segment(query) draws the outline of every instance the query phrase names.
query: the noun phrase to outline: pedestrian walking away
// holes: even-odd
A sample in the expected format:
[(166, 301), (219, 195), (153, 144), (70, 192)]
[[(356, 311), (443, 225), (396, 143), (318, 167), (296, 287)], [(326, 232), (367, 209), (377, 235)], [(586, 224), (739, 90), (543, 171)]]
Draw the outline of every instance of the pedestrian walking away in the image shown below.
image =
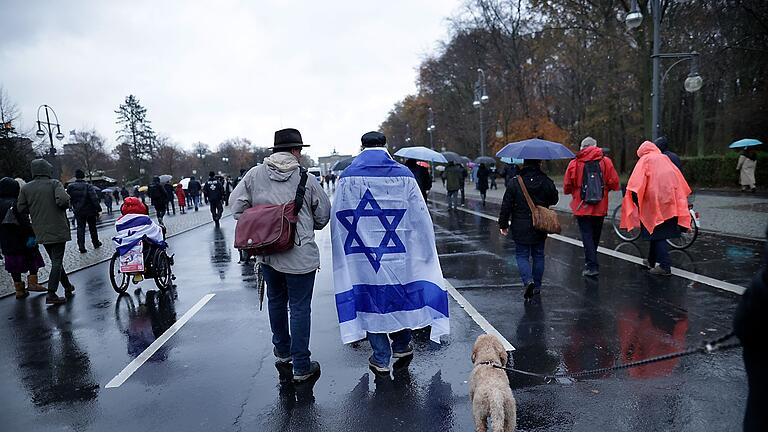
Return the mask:
[(428, 169), (419, 165), (417, 161), (413, 159), (407, 159), (405, 166), (410, 170), (414, 177), (418, 185), (423, 197), (426, 203), (427, 200), (428, 191), (431, 190), (432, 182), (432, 178), (430, 174)]
[(120, 192), (117, 188), (113, 188), (112, 192), (113, 198), (114, 203), (118, 205), (120, 204)]
[[(38, 269), (44, 266), (44, 262), (39, 250), (28, 215), (20, 212), (17, 203), (21, 185), (13, 178), (5, 177), (0, 180), (0, 249), (2, 253), (5, 270), (10, 273), (14, 286), (16, 299), (22, 299), (27, 297), (30, 291), (35, 292), (47, 292), (46, 288), (38, 284)], [(22, 278), (24, 273), (28, 273), (26, 286)]]
[(172, 210), (172, 214), (174, 215), (176, 214), (175, 193), (173, 185), (171, 184), (170, 180), (161, 184), (165, 192), (168, 199), (168, 203), (169, 203)]
[(219, 226), (219, 221), (223, 212), (223, 208), (222, 204), (224, 197), (224, 189), (221, 180), (217, 179), (214, 171), (209, 171), (209, 177), (204, 186), (204, 193), (209, 203), (212, 218), (216, 226)]
[(192, 176), (188, 184), (188, 192), (195, 211), (199, 211), (200, 201), (200, 193), (202, 189), (201, 183), (197, 180), (195, 176)]
[(131, 196), (128, 190), (125, 186), (123, 186), (120, 191), (120, 195), (123, 201), (130, 196)]
[(186, 201), (185, 192), (181, 183), (175, 184), (175, 194), (178, 202), (179, 210), (181, 214), (186, 214)]
[(390, 376), (390, 359), (395, 358), (394, 368), (406, 367), (413, 357), (412, 330), (431, 326), (430, 340), (440, 344), (440, 337), (449, 333), (448, 300), (436, 248), (432, 219), (417, 182), (410, 170), (392, 159), (386, 149), (386, 137), (378, 132), (368, 132), (362, 136), (362, 153), (342, 172), (332, 208), (331, 232), (336, 306), (343, 343), (351, 343), (367, 337), (373, 352), (369, 359), (369, 367), (375, 374)]
[(680, 227), (691, 229), (691, 218), (688, 206), (688, 200), (691, 190), (679, 169), (674, 164), (653, 142), (645, 141), (637, 151), (639, 159), (630, 177), (622, 204), (621, 221), (621, 229), (632, 229), (641, 228), (641, 237), (651, 242), (647, 263), (651, 274), (668, 276), (672, 274), (667, 239), (680, 237)]
[(526, 189), (535, 205), (547, 207), (557, 204), (558, 200), (558, 192), (553, 182), (540, 168), (541, 160), (526, 159), (512, 187), (506, 189), (503, 199), (498, 222), (501, 234), (505, 237), (511, 232), (515, 245), (515, 256), (520, 276), (524, 289), (524, 299), (529, 299), (540, 292), (545, 267), (544, 256), (544, 250), (547, 233), (534, 229), (531, 209), (519, 184), (518, 178), (522, 179)]
[(224, 202), (227, 207), (229, 206), (229, 201), (231, 193), (234, 187), (232, 183), (231, 179), (229, 176), (225, 176), (223, 181), (224, 197)]
[[(43, 245), (51, 261), (47, 291), (46, 304), (61, 304), (74, 295), (75, 288), (70, 282), (63, 266), (66, 242), (71, 240), (69, 225), (66, 214), (66, 210), (70, 204), (70, 197), (59, 180), (52, 179), (53, 167), (45, 159), (36, 159), (31, 162), (31, 172), (33, 176), (33, 180), (21, 187), (18, 200), (18, 211), (30, 215), (33, 230), (38, 243)], [(61, 282), (65, 290), (65, 299), (57, 295), (58, 287)]]
[(489, 183), (490, 171), (483, 162), (481, 163), (477, 171), (477, 188), (480, 192), (483, 208), (486, 203), (486, 194), (489, 187)]
[(655, 140), (654, 144), (658, 147), (662, 154), (666, 155), (673, 163), (678, 169), (682, 171), (682, 162), (679, 156), (675, 153), (669, 149), (669, 142), (667, 136), (661, 136)]
[(465, 173), (462, 167), (456, 164), (452, 161), (449, 161), (447, 166), (444, 172), (444, 176), (446, 180), (446, 186), (448, 206), (449, 208), (457, 208), (457, 203), (456, 203), (458, 191), (463, 188), (464, 177)]
[(490, 170), (489, 181), (490, 179), (490, 185), (489, 189), (495, 190), (499, 190), (496, 182), (498, 175), (497, 171), (495, 167), (491, 167)]
[(295, 240), (291, 248), (285, 252), (256, 257), (256, 261), (263, 272), (267, 295), (270, 326), (272, 331), (273, 352), (276, 357), (276, 366), (281, 376), (292, 374), (293, 381), (300, 383), (316, 380), (320, 374), (320, 363), (311, 360), (310, 343), (311, 305), (315, 276), (320, 264), (319, 249), (315, 241), (315, 230), (320, 230), (327, 225), (330, 215), (330, 202), (315, 177), (302, 172), (299, 162), (304, 145), (299, 131), (295, 129), (284, 129), (275, 132), (273, 154), (265, 159), (264, 163), (252, 168), (245, 174), (232, 193), (232, 211), (235, 219), (240, 219), (246, 209), (263, 205), (283, 205), (296, 199), (302, 177), (307, 178), (302, 202), (295, 227)]
[(755, 169), (756, 171), (757, 154), (753, 148), (745, 148), (740, 155), (737, 164), (736, 169), (740, 174), (739, 184), (741, 185), (742, 191), (746, 192), (748, 191), (753, 193), (756, 192)]
[(96, 188), (84, 180), (85, 174), (82, 170), (78, 169), (75, 173), (76, 181), (72, 183), (67, 187), (66, 191), (70, 198), (70, 204), (75, 215), (76, 223), (77, 242), (80, 253), (86, 253), (85, 240), (85, 233), (86, 225), (88, 227), (92, 244), (94, 248), (99, 248), (102, 244), (98, 236), (97, 221), (102, 209)]
[(465, 206), (466, 202), (465, 201), (465, 188), (466, 180), (468, 177), (467, 169), (463, 165), (459, 164), (459, 166), (461, 170), (461, 174), (462, 176), (460, 185), (461, 203), (461, 207)]
[(603, 223), (608, 211), (608, 192), (620, 189), (619, 177), (610, 158), (606, 157), (594, 138), (588, 136), (582, 140), (580, 152), (576, 155), (576, 159), (570, 161), (565, 173), (563, 186), (565, 194), (572, 195), (570, 206), (578, 225), (584, 249), (585, 261), (585, 267), (582, 276), (594, 277), (599, 274), (599, 268), (597, 251), (600, 241)]
[(167, 211), (167, 209), (169, 198), (162, 184), (160, 184), (160, 178), (156, 176), (153, 178), (148, 191), (152, 206), (155, 208), (157, 218), (160, 225), (164, 227), (164, 217)]
[(102, 194), (103, 200), (107, 209), (107, 214), (112, 216), (113, 212), (113, 194), (111, 190), (107, 190), (102, 192)]

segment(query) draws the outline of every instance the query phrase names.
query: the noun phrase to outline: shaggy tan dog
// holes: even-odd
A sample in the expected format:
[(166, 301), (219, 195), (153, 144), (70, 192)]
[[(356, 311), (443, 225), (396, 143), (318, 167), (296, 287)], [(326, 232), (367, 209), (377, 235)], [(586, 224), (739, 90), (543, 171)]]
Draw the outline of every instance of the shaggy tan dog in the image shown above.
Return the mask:
[(512, 393), (506, 371), (493, 366), (506, 366), (508, 354), (497, 337), (487, 334), (483, 334), (477, 338), (473, 348), (472, 359), (474, 366), (469, 383), (470, 387), (469, 391), (476, 431), (486, 432), (488, 418), (492, 418), (493, 432), (511, 432), (516, 430), (516, 402)]

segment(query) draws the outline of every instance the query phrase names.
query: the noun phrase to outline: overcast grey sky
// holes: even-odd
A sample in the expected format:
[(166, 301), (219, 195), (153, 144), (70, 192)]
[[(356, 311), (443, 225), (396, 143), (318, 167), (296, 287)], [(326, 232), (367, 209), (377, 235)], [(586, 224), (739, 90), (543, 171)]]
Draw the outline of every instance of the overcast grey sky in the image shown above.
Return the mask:
[(128, 94), (135, 94), (146, 108), (156, 131), (167, 135), (187, 149), (198, 140), (214, 147), (228, 137), (243, 136), (262, 146), (271, 145), (274, 131), (287, 126), (300, 129), (313, 157), (328, 154), (334, 147), (340, 152), (354, 153), (364, 132), (377, 129), (395, 102), (415, 90), (416, 69), (423, 57), (435, 50), (448, 33), (446, 19), (460, 7), (460, 0), (318, 1), (73, 1), (0, 0), (0, 83), (17, 104), (27, 127), (33, 127), (38, 105), (49, 104), (57, 111), (64, 130), (93, 126), (114, 145), (115, 110)]

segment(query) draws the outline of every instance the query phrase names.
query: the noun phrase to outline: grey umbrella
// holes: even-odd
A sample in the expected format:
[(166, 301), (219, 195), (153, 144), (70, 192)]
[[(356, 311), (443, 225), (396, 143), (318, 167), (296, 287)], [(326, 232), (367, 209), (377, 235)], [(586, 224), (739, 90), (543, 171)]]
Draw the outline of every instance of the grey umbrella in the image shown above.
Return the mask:
[(474, 161), (474, 163), (480, 165), (478, 164), (495, 165), (497, 161), (493, 158), (488, 156), (479, 156), (481, 157), (477, 157)]
[(331, 171), (342, 171), (351, 165), (355, 158), (356, 157), (352, 157), (344, 159), (343, 159), (336, 162), (334, 164), (331, 168)]
[(462, 156), (454, 152), (448, 151), (440, 153), (445, 157), (445, 158), (448, 162), (452, 162), (456, 163), (461, 164), (463, 163)]

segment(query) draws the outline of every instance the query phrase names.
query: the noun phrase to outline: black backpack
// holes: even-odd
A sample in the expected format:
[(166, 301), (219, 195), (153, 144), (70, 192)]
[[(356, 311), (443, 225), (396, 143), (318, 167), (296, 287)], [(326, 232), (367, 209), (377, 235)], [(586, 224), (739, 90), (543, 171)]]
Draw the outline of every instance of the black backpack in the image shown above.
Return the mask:
[(601, 160), (595, 160), (593, 161), (588, 161), (584, 163), (581, 190), (582, 205), (592, 205), (597, 204), (603, 200), (604, 196), (604, 185), (602, 172), (600, 164)]

